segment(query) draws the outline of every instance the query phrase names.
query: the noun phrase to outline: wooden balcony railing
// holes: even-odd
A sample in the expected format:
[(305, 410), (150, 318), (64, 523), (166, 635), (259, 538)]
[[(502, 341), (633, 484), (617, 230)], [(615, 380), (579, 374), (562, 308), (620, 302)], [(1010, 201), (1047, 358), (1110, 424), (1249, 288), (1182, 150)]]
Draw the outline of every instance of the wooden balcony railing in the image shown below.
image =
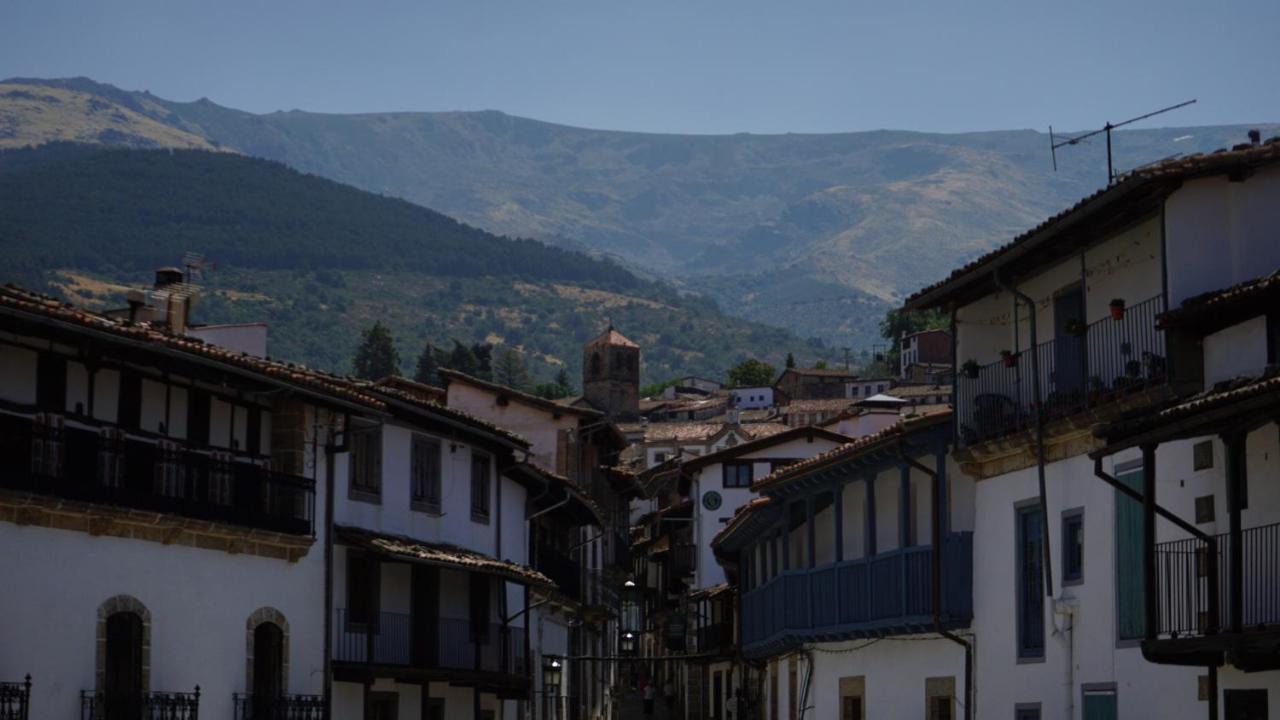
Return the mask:
[(314, 480), (277, 472), (227, 452), (191, 449), (177, 442), (135, 436), (111, 427), (94, 428), (38, 422), (22, 415), (0, 414), (0, 462), (4, 462), (4, 472), (0, 472), (0, 487), (52, 495), (66, 499), (138, 509), (293, 534), (312, 534), (314, 513)]
[(28, 674), (22, 682), (0, 682), (0, 720), (29, 720), (31, 678)]
[[(1158, 637), (1172, 639), (1197, 637), (1229, 631), (1232, 625), (1230, 616), (1231, 600), (1228, 559), (1232, 551), (1229, 534), (1214, 536), (1216, 553), (1210, 552), (1208, 543), (1195, 538), (1159, 543), (1155, 548)], [(1240, 627), (1245, 631), (1280, 627), (1280, 523), (1243, 530), (1241, 545), (1243, 572)], [(1210, 592), (1210, 579), (1215, 569), (1218, 578), (1216, 603)]]
[[(852, 638), (867, 633), (909, 632), (932, 623), (932, 546), (917, 546), (811, 569), (784, 571), (763, 585), (742, 594), (741, 641), (746, 652), (767, 643), (797, 643), (816, 636), (844, 636)], [(941, 617), (946, 623), (967, 623), (972, 617), (972, 532), (948, 535), (943, 543), (942, 574), (943, 581)]]
[(233, 694), (235, 720), (327, 720), (328, 716), (322, 695), (283, 695), (272, 697), (265, 697), (248, 694)]
[(197, 685), (193, 693), (169, 692), (155, 692), (132, 695), (122, 695), (81, 691), (82, 720), (198, 720), (199, 710), (200, 689)]
[(525, 646), (522, 628), (489, 623), (475, 632), (471, 623), (466, 620), (443, 618), (420, 620), (409, 614), (384, 612), (378, 614), (376, 623), (372, 628), (366, 623), (352, 622), (346, 609), (338, 609), (333, 650), (335, 661), (365, 664), (458, 670), (469, 670), (523, 676), (526, 671)]
[[(963, 366), (957, 367), (956, 387), (957, 429), (961, 442), (971, 444), (1023, 431), (1033, 425), (1035, 396), (1033, 365), (1038, 363), (1042, 409), (1045, 420), (1067, 416), (1167, 382), (1168, 372), (1164, 332), (1156, 326), (1156, 317), (1166, 309), (1162, 294), (1127, 308), (1122, 319), (1105, 318), (1083, 327), (1079, 335), (1066, 335), (1012, 355), (1012, 360), (1001, 360), (967, 372)], [(1039, 328), (1042, 333), (1052, 332), (1052, 328)]]

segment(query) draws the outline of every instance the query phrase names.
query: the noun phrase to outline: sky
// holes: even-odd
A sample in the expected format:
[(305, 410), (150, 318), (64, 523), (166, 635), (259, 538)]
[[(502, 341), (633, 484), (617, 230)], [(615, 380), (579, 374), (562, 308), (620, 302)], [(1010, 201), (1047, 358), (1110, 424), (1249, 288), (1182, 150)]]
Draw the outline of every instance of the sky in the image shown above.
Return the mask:
[(1088, 129), (1193, 98), (1199, 103), (1135, 127), (1279, 122), (1280, 4), (1277, 0), (1041, 3), (1037, 1), (761, 0), (416, 0), (204, 0), (0, 0), (0, 77), (85, 77), (175, 100), (210, 99), (222, 105), (260, 113), (294, 109), (337, 113), (495, 109), (521, 116), (584, 127), (674, 133), (760, 133), (856, 131), (886, 128), (946, 132), (1003, 129)]

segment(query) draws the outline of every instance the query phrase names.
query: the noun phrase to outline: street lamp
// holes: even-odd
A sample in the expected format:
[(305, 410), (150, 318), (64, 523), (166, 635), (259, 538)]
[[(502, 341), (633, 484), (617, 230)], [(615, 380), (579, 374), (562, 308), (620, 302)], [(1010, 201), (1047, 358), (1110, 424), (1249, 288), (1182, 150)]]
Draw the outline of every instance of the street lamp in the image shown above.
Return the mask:
[(560, 658), (556, 657), (547, 658), (543, 668), (543, 678), (544, 692), (548, 692), (551, 687), (559, 688), (562, 677), (562, 664)]
[(636, 643), (636, 637), (633, 632), (627, 631), (622, 634), (621, 639), (621, 651), (625, 654), (629, 655), (635, 653)]

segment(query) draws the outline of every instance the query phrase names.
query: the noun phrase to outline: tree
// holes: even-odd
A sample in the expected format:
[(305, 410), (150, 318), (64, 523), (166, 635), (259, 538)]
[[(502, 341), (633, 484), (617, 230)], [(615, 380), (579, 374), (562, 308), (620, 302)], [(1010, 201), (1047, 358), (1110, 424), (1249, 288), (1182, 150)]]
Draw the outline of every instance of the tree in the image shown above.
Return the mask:
[(528, 369), (521, 353), (513, 348), (506, 348), (499, 354), (493, 369), (493, 381), (499, 384), (520, 391), (527, 391), (532, 384)]
[(379, 321), (375, 321), (374, 325), (363, 333), (361, 344), (357, 350), (353, 362), (354, 373), (358, 377), (371, 380), (397, 374), (399, 370), (399, 357), (389, 330)]
[(554, 381), (555, 384), (565, 389), (565, 396), (571, 395), (573, 388), (571, 382), (570, 377), (566, 368), (562, 367), (557, 371)]
[(814, 369), (824, 370), (828, 368), (828, 363), (824, 360), (819, 360), (814, 364)]
[(430, 385), (438, 384), (438, 376), (439, 362), (437, 358), (437, 351), (429, 341), (424, 347), (417, 360), (414, 379), (418, 382)]
[(732, 387), (755, 387), (772, 385), (776, 370), (770, 365), (754, 358), (748, 358), (729, 369), (727, 375), (728, 384)]
[(471, 346), (470, 350), (476, 359), (477, 365), (474, 375), (480, 379), (491, 380), (493, 377), (493, 366), (492, 357), (493, 346), (487, 343), (476, 343)]
[(788, 352), (786, 357), (785, 366), (788, 370), (796, 367), (796, 362), (793, 353)]

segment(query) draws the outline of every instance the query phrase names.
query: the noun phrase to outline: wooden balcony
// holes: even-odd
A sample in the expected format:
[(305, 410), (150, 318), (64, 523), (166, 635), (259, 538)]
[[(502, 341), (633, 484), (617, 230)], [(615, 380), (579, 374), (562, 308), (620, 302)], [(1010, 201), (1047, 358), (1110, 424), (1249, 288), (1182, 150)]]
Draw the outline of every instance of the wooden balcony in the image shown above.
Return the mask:
[[(742, 594), (741, 638), (744, 654), (752, 658), (782, 652), (808, 642), (822, 642), (929, 631), (933, 629), (931, 546), (917, 546), (809, 569), (783, 571), (761, 586)], [(966, 627), (972, 618), (972, 532), (950, 534), (943, 543), (941, 620), (947, 628)]]
[(22, 682), (0, 682), (0, 720), (29, 720), (30, 700), (31, 678), (28, 674)]
[(956, 427), (960, 442), (969, 445), (1010, 435), (1035, 427), (1035, 388), (1033, 366), (1039, 364), (1041, 404), (1045, 420), (1066, 417), (1105, 405), (1166, 383), (1169, 378), (1165, 333), (1157, 327), (1157, 318), (1165, 309), (1164, 296), (1157, 296), (1126, 308), (1122, 320), (1108, 317), (1083, 327), (1078, 335), (1065, 335), (1013, 354), (1009, 360), (1003, 359), (966, 372), (957, 358), (956, 393)]
[(123, 432), (111, 426), (52, 425), (19, 415), (0, 414), (0, 462), (5, 464), (0, 476), (0, 488), (54, 496), (66, 499), (160, 513), (297, 535), (313, 534), (314, 480), (272, 471), (252, 459), (213, 449), (190, 447), (174, 441)]
[(384, 668), (398, 676), (471, 673), (509, 676), (512, 683), (522, 687), (527, 681), (524, 628), (490, 623), (476, 629), (469, 620), (446, 618), (419, 619), (410, 614), (381, 612), (372, 627), (367, 623), (354, 622), (346, 609), (337, 609), (333, 658), (336, 663)]

